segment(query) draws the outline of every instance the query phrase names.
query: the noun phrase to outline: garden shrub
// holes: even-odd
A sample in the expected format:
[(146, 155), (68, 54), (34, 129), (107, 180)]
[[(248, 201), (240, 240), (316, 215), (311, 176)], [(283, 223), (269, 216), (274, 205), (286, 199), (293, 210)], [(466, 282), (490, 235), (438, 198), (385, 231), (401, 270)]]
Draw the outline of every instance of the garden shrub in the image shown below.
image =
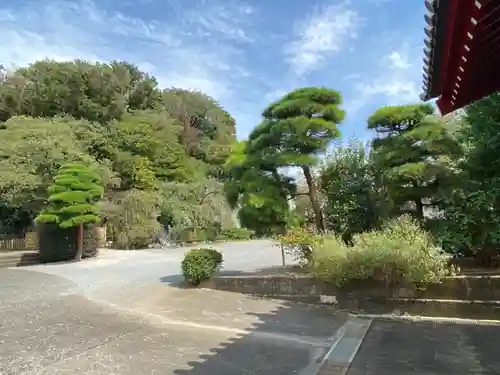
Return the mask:
[(313, 250), (322, 238), (306, 228), (300, 227), (293, 227), (286, 232), (285, 234), (278, 236), (278, 240), (283, 247), (286, 253), (290, 255), (302, 265), (306, 265), (312, 261)]
[(220, 238), (231, 241), (244, 240), (248, 240), (253, 237), (254, 232), (246, 228), (231, 228), (222, 231), (219, 237)]
[(374, 280), (392, 284), (410, 282), (418, 285), (438, 282), (453, 271), (448, 267), (448, 256), (435, 243), (431, 235), (421, 228), (420, 224), (408, 216), (404, 215), (385, 224), (381, 230), (362, 233), (353, 237), (353, 247), (344, 246), (340, 239), (326, 236), (315, 245), (312, 264), (315, 271), (321, 276), (341, 286), (355, 280)]
[(204, 250), (208, 252), (217, 264), (217, 267), (219, 267), (222, 265), (223, 261), (223, 254), (218, 251), (214, 249), (210, 248), (206, 248), (202, 250)]
[(186, 253), (182, 262), (181, 263), (181, 267), (184, 278), (187, 282), (193, 285), (199, 285), (202, 281), (210, 279), (213, 275), (221, 266), (223, 261), (223, 257), (221, 253), (214, 249), (206, 248), (199, 248), (190, 250)]
[(154, 193), (137, 190), (132, 190), (121, 194), (117, 195), (112, 202), (108, 202), (105, 208), (106, 214), (108, 231), (109, 237), (113, 239), (114, 247), (122, 249), (142, 249), (146, 248), (163, 232), (163, 228), (157, 219), (158, 214), (157, 205), (157, 198)]

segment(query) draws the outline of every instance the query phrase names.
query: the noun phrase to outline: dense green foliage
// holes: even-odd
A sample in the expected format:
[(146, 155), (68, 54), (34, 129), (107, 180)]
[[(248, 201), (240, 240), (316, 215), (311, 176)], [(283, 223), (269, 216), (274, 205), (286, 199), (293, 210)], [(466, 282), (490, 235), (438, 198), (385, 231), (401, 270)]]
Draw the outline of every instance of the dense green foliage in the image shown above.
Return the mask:
[(500, 157), (500, 135), (498, 131), (498, 126), (500, 122), (500, 94), (496, 93), (489, 97), (476, 102), (467, 107), (464, 115), (457, 119), (460, 125), (456, 131), (456, 137), (463, 146), (465, 153), (456, 162), (456, 174), (453, 187), (450, 193), (443, 198), (439, 206), (442, 214), (437, 226), (438, 235), (447, 251), (457, 254), (472, 254), (476, 256), (479, 262), (485, 265), (489, 265), (493, 256), (498, 255), (500, 247)]
[(372, 142), (374, 162), (382, 175), (384, 186), (386, 184), (390, 199), (404, 211), (413, 211), (418, 219), (424, 219), (424, 207), (435, 204), (434, 198), (444, 189), (450, 174), (450, 159), (455, 155), (459, 155), (459, 147), (457, 143), (447, 130), (442, 120), (433, 114), (433, 107), (427, 104), (421, 104), (397, 107), (383, 107), (376, 111), (368, 120), (368, 127), (375, 130), (380, 136)]
[(353, 245), (348, 247), (338, 238), (327, 236), (318, 241), (312, 252), (312, 258), (311, 269), (321, 277), (333, 282), (340, 286), (360, 280), (373, 280), (387, 284), (412, 283), (419, 285), (438, 282), (452, 271), (448, 266), (448, 257), (435, 243), (431, 235), (424, 230), (419, 223), (406, 214), (397, 219), (385, 223), (380, 230), (361, 233), (353, 236)]
[(54, 178), (53, 184), (49, 186), (48, 191), (49, 195), (47, 204), (36, 219), (36, 223), (46, 223), (55, 224), (62, 228), (76, 227), (80, 225), (100, 222), (100, 210), (96, 203), (102, 196), (104, 191), (100, 177), (86, 166), (75, 164), (68, 164), (62, 166), (58, 173)]
[(255, 232), (259, 236), (266, 236), (282, 232), (290, 219), (288, 200), (295, 193), (295, 186), (291, 178), (286, 176), (278, 170), (278, 166), (271, 163), (263, 165), (260, 155), (249, 152), (247, 142), (240, 142), (234, 146), (232, 152), (225, 165), (228, 177), (224, 187), (228, 203), (233, 207), (238, 207), (238, 216), (241, 224)]
[(317, 230), (324, 231), (324, 224), (316, 186), (311, 169), (318, 161), (318, 156), (325, 152), (330, 142), (340, 135), (337, 126), (344, 119), (344, 111), (339, 108), (341, 104), (341, 97), (338, 92), (325, 88), (308, 87), (295, 90), (269, 106), (263, 112), (263, 122), (253, 130), (249, 137), (247, 148), (247, 153), (259, 159), (260, 166), (265, 168), (274, 169), (293, 166), (301, 168), (308, 186), (308, 190)]
[(121, 249), (137, 249), (146, 248), (151, 242), (153, 238), (162, 232), (161, 224), (157, 221), (158, 209), (158, 203), (159, 197), (153, 192), (134, 189), (114, 195), (111, 201), (106, 202), (105, 210), (107, 214), (108, 239), (112, 240), (117, 247)]
[(182, 274), (187, 282), (193, 285), (198, 285), (203, 281), (210, 279), (222, 264), (223, 260), (222, 254), (214, 249), (206, 248), (200, 248), (196, 249), (193, 249), (186, 253), (182, 262), (181, 263)]
[[(93, 63), (81, 61), (59, 62), (45, 60), (3, 75), (0, 81), (0, 232), (18, 233), (26, 231), (44, 207), (47, 197), (47, 188), (62, 165), (69, 163), (84, 164), (99, 174), (104, 186), (104, 199), (100, 203), (111, 234), (120, 246), (127, 248), (141, 247), (149, 244), (161, 228), (156, 219), (161, 218), (163, 224), (187, 225), (184, 212), (188, 202), (197, 202), (188, 220), (193, 225), (208, 226), (212, 218), (227, 229), (232, 226), (232, 214), (223, 200), (199, 200), (200, 190), (216, 188), (224, 196), (222, 187), (223, 167), (235, 139), (235, 121), (217, 102), (203, 93), (178, 89), (160, 90), (155, 79), (127, 62)], [(182, 191), (183, 199), (175, 201), (171, 197)]]
[(347, 243), (351, 243), (352, 235), (378, 228), (385, 218), (389, 217), (392, 208), (387, 198), (387, 191), (380, 181), (379, 173), (374, 164), (366, 147), (358, 142), (354, 142), (346, 147), (339, 147), (326, 159), (320, 174), (320, 185), (325, 201), (324, 212), (326, 220), (326, 227), (341, 237)]
[[(311, 263), (313, 244), (300, 245), (305, 238), (326, 243), (318, 233), (331, 232), (335, 238), (331, 245), (351, 250), (362, 258), (375, 248), (399, 249), (394, 243), (407, 237), (400, 222), (390, 221), (408, 212), (431, 236), (411, 249), (424, 257), (422, 248), (434, 249), (434, 240), (449, 253), (472, 255), (488, 264), (500, 248), (500, 182), (499, 153), (500, 93), (467, 106), (462, 114), (445, 119), (435, 115), (433, 106), (427, 104), (381, 107), (367, 119), (367, 128), (376, 134), (368, 148), (356, 142), (341, 147), (331, 142), (340, 139), (339, 125), (344, 117), (340, 92), (325, 88), (305, 87), (290, 92), (263, 110), (261, 122), (252, 130), (247, 141), (236, 142), (235, 121), (216, 101), (203, 93), (175, 88), (162, 90), (154, 77), (125, 62), (93, 63), (83, 61), (59, 62), (45, 60), (0, 76), (0, 233), (23, 233), (32, 227), (34, 219), (70, 228), (80, 223), (102, 222), (107, 225), (109, 238), (120, 248), (145, 248), (163, 236), (167, 227), (172, 240), (182, 242), (222, 239), (246, 239), (252, 236), (280, 236), (291, 251)], [(66, 164), (84, 165), (99, 188), (99, 194), (92, 188), (85, 193), (80, 189), (92, 181), (75, 182), (76, 175), (57, 176)], [(387, 221), (399, 229), (399, 234), (388, 232)], [(72, 184), (79, 193), (64, 192)], [(243, 229), (235, 229), (236, 215)], [(409, 224), (417, 237), (415, 221)], [(294, 167), (300, 176), (289, 173)]]

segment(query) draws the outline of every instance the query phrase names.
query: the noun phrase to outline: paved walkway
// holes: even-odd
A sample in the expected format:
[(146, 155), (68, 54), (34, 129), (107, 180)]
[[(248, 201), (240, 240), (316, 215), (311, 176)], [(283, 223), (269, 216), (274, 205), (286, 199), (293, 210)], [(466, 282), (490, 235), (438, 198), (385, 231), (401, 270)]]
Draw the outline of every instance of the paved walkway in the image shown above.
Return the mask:
[[(256, 299), (249, 296), (208, 290), (180, 289), (173, 285), (181, 279), (179, 265), (186, 249), (133, 252), (105, 252), (101, 258), (77, 263), (32, 266), (22, 269), (0, 269), (0, 375), (142, 375), (150, 374), (173, 375), (279, 375), (283, 374), (314, 375), (322, 368), (321, 375), (345, 375), (348, 365), (352, 362), (348, 375), (418, 375), (500, 374), (498, 351), (500, 344), (500, 327), (488, 327), (386, 322), (350, 319), (328, 307), (316, 307), (281, 301)], [(270, 241), (250, 241), (244, 243), (220, 245), (219, 249), (224, 253), (226, 271), (248, 271), (282, 264), (279, 250)]]
[(85, 295), (76, 292), (71, 282), (56, 276), (30, 271), (0, 269), (0, 375), (116, 374), (131, 375), (154, 374), (203, 375), (208, 374), (231, 375), (249, 374), (264, 375), (313, 374), (318, 362), (332, 344), (333, 336), (344, 321), (326, 308), (316, 308), (276, 301), (264, 300), (223, 292), (200, 290), (183, 290), (161, 285), (128, 286), (119, 293), (104, 289)]
[[(156, 283), (160, 282), (168, 284), (176, 283), (182, 280), (180, 265), (184, 255), (190, 248), (126, 251), (103, 250), (99, 259), (90, 259), (79, 263), (44, 265), (31, 266), (30, 269), (59, 276), (72, 281), (81, 288), (85, 289), (100, 288), (104, 286), (108, 288), (113, 285), (120, 287), (127, 283)], [(224, 254), (224, 271), (251, 271), (262, 268), (280, 266), (282, 262), (280, 249), (271, 241), (265, 240), (255, 240), (213, 245), (207, 246), (215, 248)], [(290, 265), (294, 261), (287, 257), (287, 261)], [(207, 245), (196, 245), (198, 247)]]
[[(0, 375), (58, 375), (67, 374), (94, 375), (101, 374), (140, 375), (144, 374), (179, 375), (240, 375), (245, 374), (266, 375), (313, 374), (318, 368), (321, 359), (332, 345), (339, 327), (345, 322), (345, 318), (326, 307), (313, 307), (285, 302), (256, 299), (236, 294), (214, 291), (181, 289), (166, 285), (178, 279), (179, 265), (184, 250), (174, 250), (169, 253), (158, 251), (125, 254), (109, 253), (100, 259), (74, 263), (0, 270)], [(269, 251), (262, 242), (257, 242), (261, 249), (243, 242), (240, 254), (234, 254), (226, 248), (226, 259), (232, 270), (245, 270), (251, 267), (272, 265), (273, 256), (267, 256), (268, 264), (262, 264), (260, 251)], [(248, 253), (253, 246), (255, 254)]]
[(349, 370), (348, 375), (477, 375), (500, 375), (500, 326), (483, 326), (459, 324), (397, 322), (373, 322)]

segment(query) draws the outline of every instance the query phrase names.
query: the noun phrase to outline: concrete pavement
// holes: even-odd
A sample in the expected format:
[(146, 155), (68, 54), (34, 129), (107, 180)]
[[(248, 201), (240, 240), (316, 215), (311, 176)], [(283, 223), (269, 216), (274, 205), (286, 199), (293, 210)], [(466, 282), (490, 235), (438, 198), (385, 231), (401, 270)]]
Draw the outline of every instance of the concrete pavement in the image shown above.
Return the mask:
[[(205, 290), (181, 289), (163, 284), (160, 280), (171, 282), (177, 278), (184, 249), (168, 253), (157, 251), (116, 255), (111, 253), (99, 259), (85, 262), (0, 270), (0, 375), (121, 374), (125, 375), (160, 374), (196, 375), (207, 374), (229, 375), (252, 374), (314, 374), (320, 362), (335, 340), (339, 328), (345, 321), (345, 317), (326, 307), (316, 307), (280, 301), (264, 300), (236, 294)], [(252, 255), (244, 243), (240, 255), (226, 249), (226, 265), (243, 270), (274, 265), (270, 256), (263, 258), (258, 247)]]
[[(104, 252), (102, 257), (77, 263), (32, 266), (20, 269), (0, 269), (0, 375), (60, 375), (64, 374), (103, 375), (137, 375), (150, 374), (173, 375), (279, 375), (283, 374), (314, 375), (322, 367), (321, 375), (344, 374), (353, 359), (347, 375), (472, 374), (492, 375), (500, 373), (500, 363), (496, 354), (500, 341), (500, 328), (427, 323), (371, 322), (366, 336), (352, 320), (330, 307), (309, 306), (282, 301), (257, 299), (239, 294), (208, 290), (177, 288), (174, 283), (181, 280), (180, 262), (187, 249), (171, 249), (128, 252)], [(225, 271), (236, 272), (281, 265), (281, 253), (270, 241), (251, 241), (242, 243), (218, 245), (225, 258)]]
[[(86, 260), (76, 264), (60, 264), (30, 266), (30, 269), (62, 277), (72, 281), (82, 290), (97, 289), (104, 287), (108, 288), (114, 285), (120, 286), (129, 283), (153, 283), (162, 282), (167, 284), (176, 283), (182, 280), (180, 265), (184, 255), (191, 247), (182, 248), (127, 251), (103, 250), (99, 258)], [(282, 263), (280, 250), (273, 241), (265, 240), (254, 240), (229, 243), (224, 243), (212, 245), (198, 245), (192, 247), (212, 247), (222, 252), (224, 259), (223, 271), (251, 271), (262, 268), (280, 266)], [(287, 257), (287, 263), (292, 265), (293, 259)]]
[(498, 354), (500, 343), (500, 325), (494, 325), (484, 326), (471, 324), (434, 322), (376, 321), (371, 324), (370, 329), (361, 346), (349, 370), (348, 375), (459, 375), (463, 374), (484, 375), (500, 375), (500, 358)]

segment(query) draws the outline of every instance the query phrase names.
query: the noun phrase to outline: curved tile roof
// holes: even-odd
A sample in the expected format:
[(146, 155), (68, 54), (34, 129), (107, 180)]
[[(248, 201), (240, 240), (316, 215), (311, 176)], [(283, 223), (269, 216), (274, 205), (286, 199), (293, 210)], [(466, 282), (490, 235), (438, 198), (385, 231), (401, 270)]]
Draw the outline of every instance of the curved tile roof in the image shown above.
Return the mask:
[(450, 0), (425, 0), (425, 5), (427, 12), (424, 17), (427, 25), (424, 30), (425, 34), (424, 44), (423, 73), (423, 78), (422, 93), (419, 97), (424, 101), (434, 98), (440, 95), (439, 85), (440, 83), (440, 70), (441, 66), (446, 28), (446, 16)]

